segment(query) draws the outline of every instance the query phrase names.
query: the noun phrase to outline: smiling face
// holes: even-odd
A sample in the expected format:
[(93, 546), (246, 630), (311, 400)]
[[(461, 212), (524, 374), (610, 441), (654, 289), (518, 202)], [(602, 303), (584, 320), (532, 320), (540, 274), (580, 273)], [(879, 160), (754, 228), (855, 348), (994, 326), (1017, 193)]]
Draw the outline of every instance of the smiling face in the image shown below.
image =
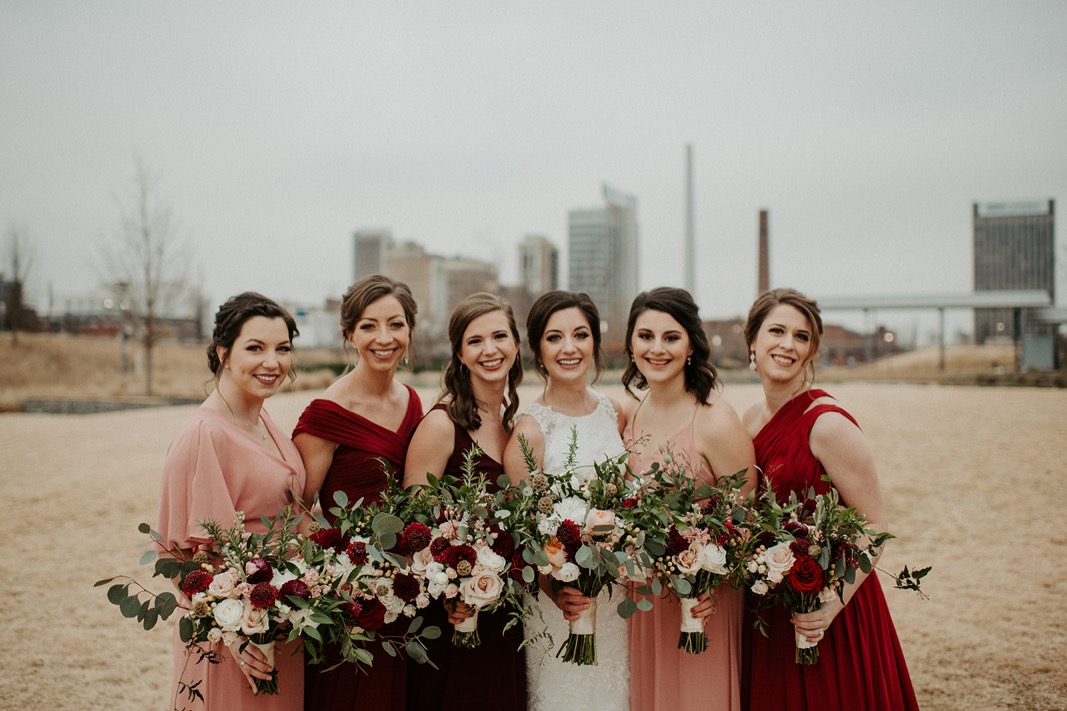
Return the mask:
[(540, 358), (549, 378), (560, 382), (571, 381), (585, 382), (589, 367), (594, 364), (595, 348), (593, 334), (586, 316), (577, 306), (558, 310), (551, 314), (547, 321), (545, 331), (539, 343)]
[(403, 307), (396, 297), (389, 295), (380, 298), (370, 303), (360, 315), (348, 336), (349, 342), (355, 351), (361, 365), (377, 370), (395, 370), (401, 359), (407, 351), (410, 343), (411, 330), (406, 319)]
[(686, 330), (679, 322), (666, 312), (648, 309), (636, 317), (630, 345), (635, 365), (649, 385), (667, 382), (676, 377), (683, 377), (686, 360), (692, 352), (690, 341)]
[(518, 353), (518, 345), (512, 333), (509, 319), (502, 310), (493, 310), (472, 320), (463, 333), (460, 350), (457, 355), (459, 362), (469, 370), (472, 379), (479, 379), (491, 382), (507, 381), (509, 372), (513, 365)]
[(797, 379), (803, 380), (805, 376), (805, 368), (814, 355), (812, 347), (812, 326), (805, 315), (794, 306), (787, 304), (779, 304), (772, 309), (760, 325), (753, 347), (757, 371), (762, 378), (785, 382)]
[(292, 344), (290, 340), (288, 327), (284, 319), (255, 316), (248, 319), (243, 325), (238, 336), (229, 350), (218, 346), (217, 351), (220, 361), (225, 364), (220, 378), (228, 379), (237, 389), (251, 399), (264, 399), (274, 394), (280, 386), (292, 367)]

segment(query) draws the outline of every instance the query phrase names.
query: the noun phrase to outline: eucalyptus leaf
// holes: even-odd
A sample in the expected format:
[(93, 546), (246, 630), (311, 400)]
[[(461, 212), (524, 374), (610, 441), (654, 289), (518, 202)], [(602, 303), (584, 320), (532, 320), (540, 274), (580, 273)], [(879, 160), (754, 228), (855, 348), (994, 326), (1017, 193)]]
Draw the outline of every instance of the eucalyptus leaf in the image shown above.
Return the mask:
[(420, 636), (425, 639), (432, 640), (437, 639), (441, 636), (442, 632), (441, 628), (437, 626), (427, 626), (422, 632)]
[(639, 610), (647, 612), (653, 608), (653, 601), (646, 599), (642, 599), (637, 602), (637, 606)]
[(139, 560), (139, 565), (145, 565), (152, 561), (156, 559), (158, 554), (153, 550), (149, 550), (144, 553)]
[(129, 618), (137, 617), (141, 606), (140, 601), (136, 595), (131, 596), (127, 596), (118, 603), (119, 605), (120, 611), (124, 617)]
[(415, 640), (411, 640), (406, 643), (405, 648), (408, 658), (420, 664), (424, 664), (428, 659), (427, 653), (424, 647)]
[(113, 604), (120, 605), (128, 595), (128, 585), (117, 584), (108, 589), (107, 594), (108, 600)]

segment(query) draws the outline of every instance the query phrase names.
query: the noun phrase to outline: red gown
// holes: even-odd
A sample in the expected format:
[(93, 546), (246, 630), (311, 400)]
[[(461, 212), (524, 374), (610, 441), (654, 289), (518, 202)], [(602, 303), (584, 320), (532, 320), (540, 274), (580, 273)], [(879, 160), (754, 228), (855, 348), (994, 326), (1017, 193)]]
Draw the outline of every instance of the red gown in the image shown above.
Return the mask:
[[(408, 386), (409, 400), (404, 418), (398, 430), (393, 432), (330, 400), (314, 399), (301, 415), (292, 437), (305, 433), (339, 444), (320, 491), (320, 499), (325, 516), (332, 521), (328, 511), (334, 504), (334, 491), (344, 491), (352, 504), (361, 497), (367, 503), (379, 500), (381, 491), (387, 484), (387, 476), (379, 459), (387, 460), (394, 476), (401, 480), (409, 441), (423, 413), (421, 401), (413, 389)], [(406, 663), (402, 658), (390, 656), (382, 649), (371, 647), (374, 658), (372, 668), (359, 672), (352, 664), (344, 664), (328, 671), (322, 671), (340, 661), (339, 654), (329, 655), (323, 665), (306, 667), (304, 706), (308, 711), (331, 710), (374, 709), (378, 711), (403, 711), (405, 707)]]
[[(438, 667), (438, 671), (426, 664), (410, 664), (408, 668), (408, 711), (450, 711), (454, 709), (491, 709), (495, 711), (527, 711), (525, 650), (518, 651), (524, 639), (523, 624), (515, 624), (505, 633), (503, 629), (508, 619), (508, 611), (504, 609), (478, 614), (479, 645), (472, 649), (458, 648), (452, 642), (452, 629), (442, 603), (435, 601), (422, 612), (426, 625), (437, 625), (442, 631), (441, 637), (426, 642), (429, 657)], [(475, 444), (466, 429), (455, 426), (453, 449), (443, 474), (462, 478), (464, 471), (465, 455)], [(502, 464), (484, 454), (475, 462), (475, 470), (485, 474), (491, 490), (495, 490), (497, 480), (504, 472)], [(445, 404), (437, 404), (433, 409), (447, 409)]]
[[(859, 587), (818, 644), (819, 660), (815, 665), (795, 664), (794, 630), (788, 610), (782, 605), (763, 612), (770, 624), (769, 638), (752, 630), (753, 612), (746, 612), (746, 662), (743, 666), (742, 690), (747, 693), (747, 707), (755, 711), (784, 709), (830, 711), (835, 709), (862, 710), (896, 710), (919, 709), (904, 658), (877, 574), (873, 572)], [(818, 416), (835, 411), (856, 422), (850, 414), (833, 403), (810, 407), (812, 400), (829, 395), (818, 389), (798, 395), (779, 410), (754, 438), (757, 465), (781, 502), (787, 500), (791, 491), (803, 497), (810, 486), (818, 493), (828, 492), (830, 484), (822, 479), (824, 469), (811, 452), (808, 438)]]

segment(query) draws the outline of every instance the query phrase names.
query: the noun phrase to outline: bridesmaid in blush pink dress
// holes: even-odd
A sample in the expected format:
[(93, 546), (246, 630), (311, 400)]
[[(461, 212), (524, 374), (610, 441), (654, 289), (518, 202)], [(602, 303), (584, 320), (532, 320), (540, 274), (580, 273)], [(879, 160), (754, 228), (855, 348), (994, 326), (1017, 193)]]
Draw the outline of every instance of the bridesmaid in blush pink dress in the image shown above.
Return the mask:
[[(292, 340), (298, 333), (292, 316), (270, 299), (248, 291), (229, 300), (218, 311), (208, 359), (217, 386), (182, 429), (169, 448), (165, 459), (157, 529), (170, 549), (179, 549), (188, 556), (211, 541), (198, 520), (213, 519), (227, 528), (234, 523), (237, 511), (244, 512), (246, 529), (265, 533), (260, 516), (274, 517), (302, 493), (306, 476), (299, 451), (262, 408), (264, 400), (274, 394), (292, 369)], [(169, 708), (227, 711), (241, 708), (257, 711), (289, 711), (303, 707), (303, 658), (299, 644), (275, 643), (279, 693), (275, 695), (255, 695), (252, 678), (268, 679), (272, 669), (263, 653), (253, 646), (215, 646), (220, 664), (204, 662), (180, 640), (175, 626), (174, 682)], [(189, 698), (188, 689), (195, 686), (204, 700)]]
[[(742, 493), (749, 493), (755, 485), (754, 447), (734, 409), (715, 392), (718, 382), (696, 305), (686, 290), (662, 287), (640, 294), (633, 302), (628, 320), (626, 346), (631, 361), (623, 375), (623, 383), (634, 399), (628, 410), (623, 440), (632, 453), (628, 464), (635, 473), (643, 471), (669, 451), (676, 461), (684, 463), (690, 475), (712, 482), (745, 470), (749, 476)], [(710, 598), (704, 595), (691, 614), (703, 619), (709, 642), (706, 652), (693, 656), (678, 648), (682, 610), (678, 599), (666, 596), (655, 600), (651, 611), (630, 617), (631, 711), (738, 711), (740, 707), (740, 672), (742, 601), (741, 592), (722, 584)], [(632, 388), (645, 391), (639, 400)]]

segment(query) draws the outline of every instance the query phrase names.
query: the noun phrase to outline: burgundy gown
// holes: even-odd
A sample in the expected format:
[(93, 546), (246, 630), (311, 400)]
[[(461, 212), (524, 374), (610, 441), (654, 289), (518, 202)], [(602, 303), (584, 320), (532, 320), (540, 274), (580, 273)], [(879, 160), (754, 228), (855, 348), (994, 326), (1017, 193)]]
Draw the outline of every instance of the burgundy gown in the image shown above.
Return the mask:
[[(818, 644), (819, 661), (813, 665), (796, 664), (794, 630), (788, 610), (783, 605), (762, 611), (770, 626), (768, 638), (752, 630), (753, 612), (746, 613), (746, 650), (742, 688), (747, 694), (747, 706), (754, 711), (788, 709), (830, 711), (835, 709), (862, 710), (894, 710), (919, 709), (904, 658), (877, 574), (873, 573), (862, 583)], [(835, 404), (820, 404), (810, 408), (812, 401), (829, 395), (822, 390), (812, 390), (796, 397), (780, 409), (754, 438), (757, 464), (781, 501), (787, 500), (791, 491), (803, 497), (810, 486), (819, 494), (828, 492), (830, 484), (822, 479), (825, 470), (810, 451), (809, 436), (817, 417), (828, 412), (839, 412), (855, 424), (855, 418)]]
[[(408, 444), (423, 414), (421, 401), (413, 389), (406, 385), (409, 395), (407, 410), (398, 431), (393, 432), (330, 400), (314, 399), (302, 413), (292, 437), (305, 433), (339, 444), (320, 491), (320, 500), (326, 519), (334, 521), (328, 510), (334, 506), (334, 492), (344, 491), (352, 504), (362, 497), (366, 503), (378, 501), (388, 478), (379, 459), (389, 462), (394, 477), (402, 481)], [(340, 661), (339, 652), (327, 650), (327, 659), (322, 665), (310, 665), (306, 668), (304, 706), (307, 711), (369, 709), (377, 711), (403, 711), (405, 706), (406, 663), (402, 658), (390, 656), (379, 647), (371, 646), (374, 660), (371, 668), (359, 672), (352, 664), (344, 664), (328, 671), (322, 671)]]
[[(524, 639), (523, 624), (515, 624), (505, 633), (503, 629), (508, 619), (508, 611), (480, 612), (478, 618), (479, 645), (472, 649), (458, 648), (452, 642), (452, 629), (443, 606), (438, 600), (422, 611), (426, 625), (437, 625), (442, 631), (441, 637), (426, 642), (429, 656), (439, 670), (424, 664), (409, 664), (408, 669), (408, 711), (451, 711), (455, 709), (491, 709), (495, 711), (527, 711), (525, 650), (518, 651)], [(475, 444), (466, 429), (455, 426), (454, 445), (443, 474), (463, 477), (465, 456)], [(475, 470), (486, 474), (491, 490), (495, 490), (497, 480), (504, 472), (502, 465), (484, 454), (476, 460)], [(448, 409), (446, 404), (438, 404), (432, 409)]]

